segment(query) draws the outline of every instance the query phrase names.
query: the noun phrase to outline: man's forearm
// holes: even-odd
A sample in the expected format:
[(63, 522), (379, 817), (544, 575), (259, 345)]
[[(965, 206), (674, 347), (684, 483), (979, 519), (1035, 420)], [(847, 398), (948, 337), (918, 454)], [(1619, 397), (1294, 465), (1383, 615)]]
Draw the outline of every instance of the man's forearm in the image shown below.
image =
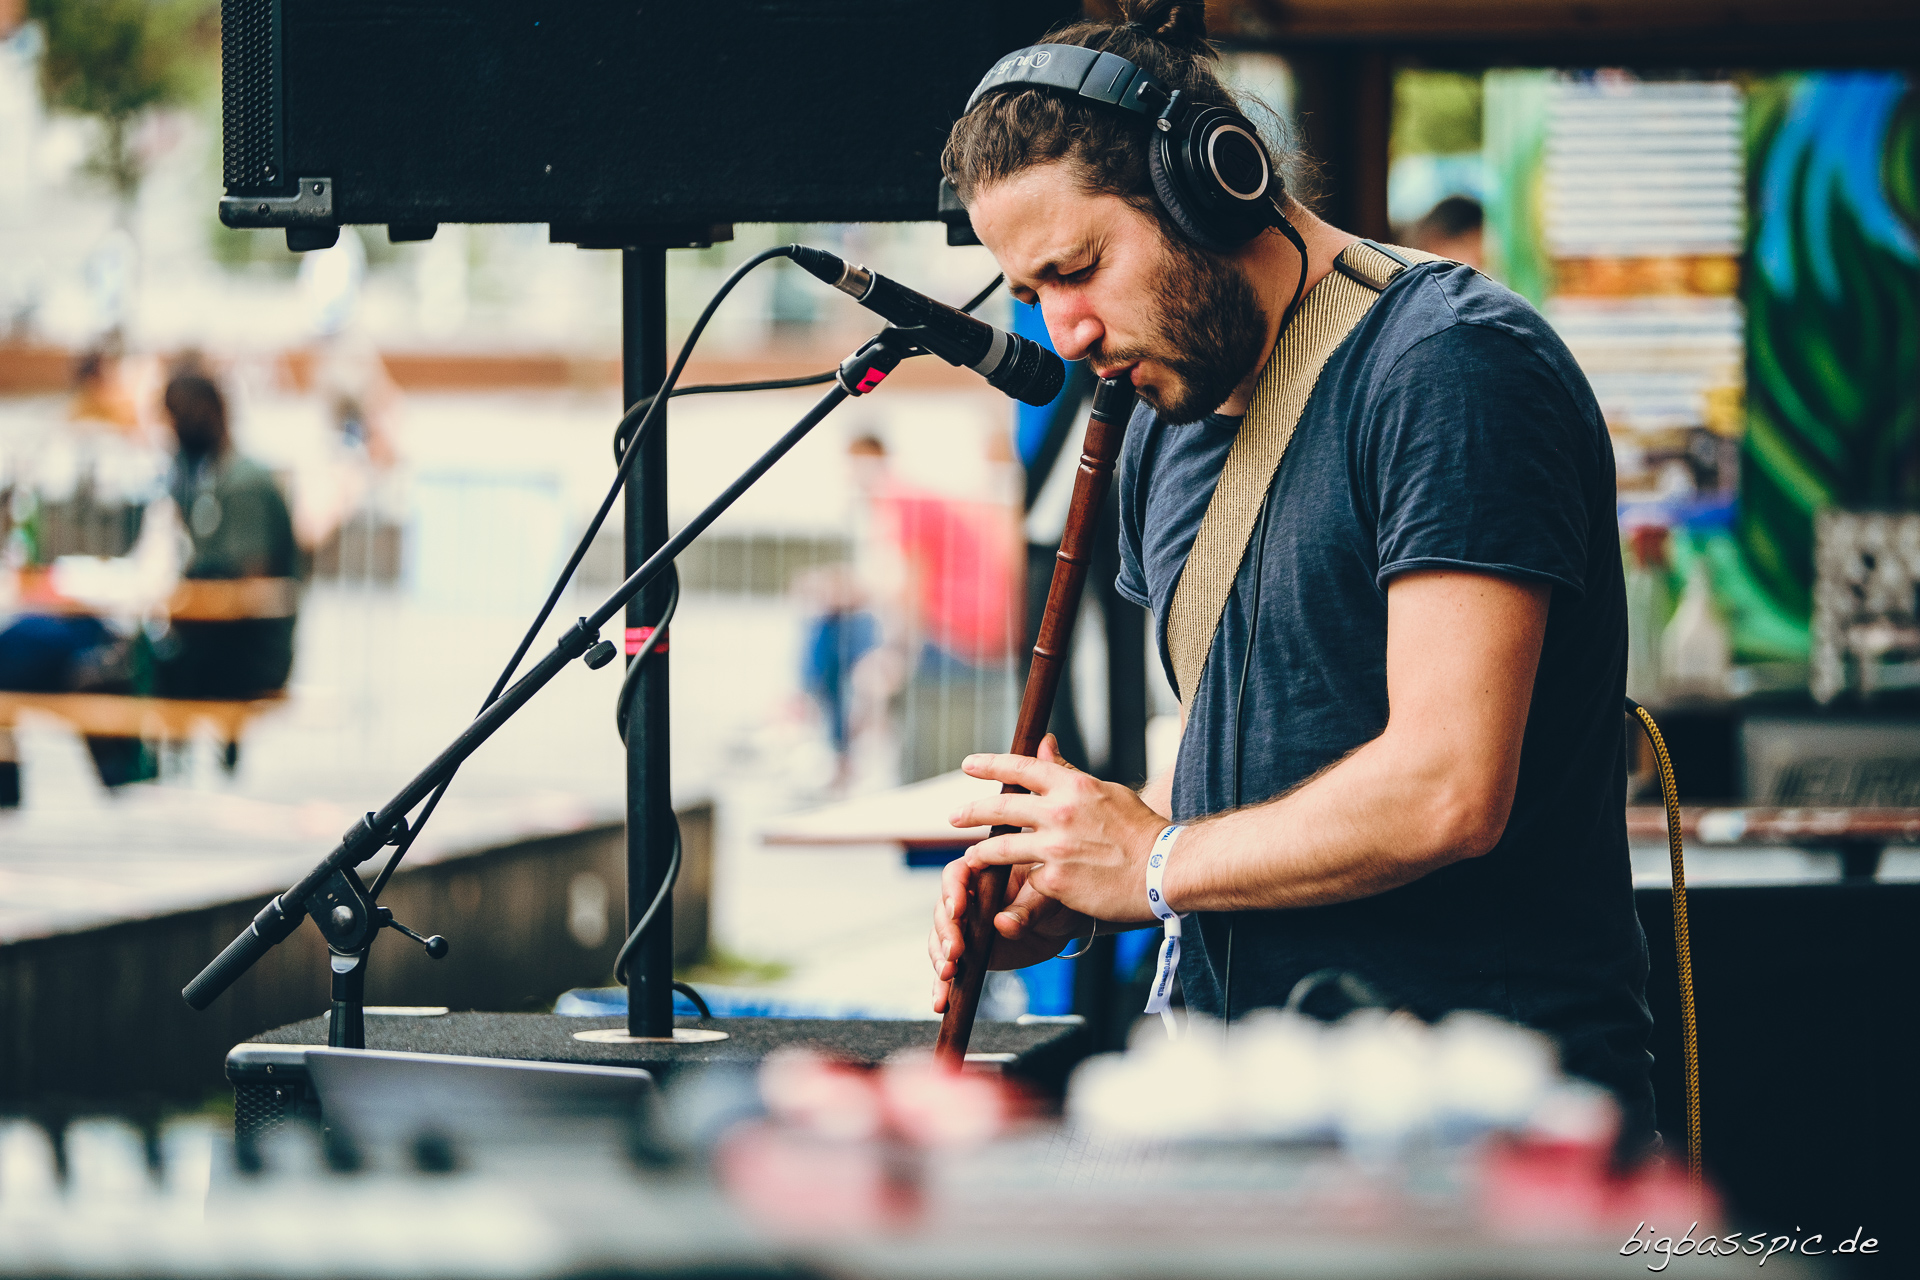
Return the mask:
[[(1485, 853), (1500, 839), (1511, 810), (1550, 595), (1548, 586), (1450, 570), (1397, 577), (1388, 590), (1387, 725), (1380, 735), (1290, 793), (1266, 804), (1193, 822), (1175, 847), (1165, 883), (1167, 900), (1177, 911), (1263, 909), (1327, 904), (1361, 898), (1408, 883), (1448, 863)], [(973, 755), (964, 764), (968, 773), (1025, 789), (972, 802), (951, 816), (954, 826), (1011, 825), (1025, 831), (990, 838), (967, 853), (970, 866), (1021, 865), (1031, 897), (1057, 903), (1085, 919), (1131, 924), (1152, 922), (1143, 886), (1150, 850), (1170, 808), (1170, 777), (1157, 778), (1139, 793), (1094, 779), (1051, 759)]]
[(1434, 571), (1399, 576), (1388, 588), (1387, 683), (1388, 724), (1381, 734), (1290, 793), (1269, 803), (1202, 822), (1182, 836), (1164, 884), (1170, 904), (1183, 911), (1303, 907), (1355, 900), (1407, 884), (1443, 866), (1490, 851), (1503, 833), (1510, 814), (1551, 593), (1548, 585), (1469, 573)]
[(1504, 829), (1507, 810), (1500, 798), (1463, 789), (1449, 759), (1402, 746), (1383, 734), (1290, 793), (1269, 802), (1193, 823), (1181, 836), (1165, 882), (1169, 902), (1182, 911), (1266, 909), (1323, 905), (1366, 897), (1406, 884), (1454, 861), (1488, 851)]

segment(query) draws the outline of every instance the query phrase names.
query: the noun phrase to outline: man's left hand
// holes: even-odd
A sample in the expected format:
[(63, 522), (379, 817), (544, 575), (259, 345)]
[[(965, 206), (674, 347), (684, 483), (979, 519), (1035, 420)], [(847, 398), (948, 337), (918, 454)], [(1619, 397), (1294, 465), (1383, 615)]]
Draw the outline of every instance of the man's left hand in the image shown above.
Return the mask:
[(968, 849), (965, 860), (975, 868), (995, 865), (1028, 866), (1025, 888), (1098, 920), (1119, 924), (1154, 922), (1145, 894), (1145, 863), (1154, 839), (1168, 823), (1127, 787), (1094, 778), (1065, 762), (1052, 735), (1043, 740), (1038, 758), (1007, 754), (980, 754), (967, 757), (962, 767), (969, 775), (1024, 787), (1030, 794), (1002, 794), (968, 804), (952, 814), (951, 824), (959, 828), (1000, 825), (1026, 828), (1023, 832), (992, 837)]

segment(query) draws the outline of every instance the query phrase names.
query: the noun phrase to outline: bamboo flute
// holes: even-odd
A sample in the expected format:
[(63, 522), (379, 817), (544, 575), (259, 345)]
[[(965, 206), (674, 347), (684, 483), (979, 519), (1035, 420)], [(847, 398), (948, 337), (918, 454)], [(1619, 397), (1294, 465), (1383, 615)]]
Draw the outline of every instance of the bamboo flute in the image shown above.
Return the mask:
[[(1069, 508), (1017, 718), (1010, 752), (1033, 757), (1045, 736), (1090, 563), (1093, 538), (1136, 398), (1131, 382), (1102, 379), (1097, 385)], [(976, 877), (961, 923), (964, 950), (949, 988), (948, 1003), (936, 1045), (936, 1058), (957, 1070), (964, 1061), (995, 939), (992, 920), (1003, 907), (1010, 868), (989, 867)], [(996, 825), (992, 835), (1010, 834), (1019, 828)], [(1006, 783), (1002, 793), (1023, 793), (1024, 788)]]

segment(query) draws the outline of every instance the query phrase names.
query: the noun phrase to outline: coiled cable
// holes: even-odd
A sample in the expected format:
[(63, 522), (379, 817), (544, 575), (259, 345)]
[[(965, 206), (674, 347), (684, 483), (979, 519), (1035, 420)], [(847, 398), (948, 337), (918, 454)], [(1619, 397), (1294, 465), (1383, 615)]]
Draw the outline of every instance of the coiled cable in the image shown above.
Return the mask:
[(1695, 998), (1687, 908), (1681, 814), (1673, 766), (1660, 731), (1651, 714), (1633, 699), (1625, 699), (1626, 710), (1638, 719), (1653, 750), (1660, 780), (1667, 823), (1672, 883), (1672, 910), (1681, 1017), (1689, 1182), (1696, 1197), (1701, 1188), (1702, 1169), (1701, 1110)]

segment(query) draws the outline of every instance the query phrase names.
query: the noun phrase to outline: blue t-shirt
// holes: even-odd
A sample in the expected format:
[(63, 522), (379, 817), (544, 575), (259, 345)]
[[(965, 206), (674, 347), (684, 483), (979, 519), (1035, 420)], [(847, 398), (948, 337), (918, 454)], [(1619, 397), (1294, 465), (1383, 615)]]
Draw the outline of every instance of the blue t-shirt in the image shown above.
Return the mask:
[[(1359, 974), (1396, 1005), (1431, 1019), (1455, 1008), (1483, 1009), (1557, 1037), (1567, 1069), (1615, 1089), (1634, 1134), (1651, 1130), (1645, 940), (1634, 911), (1625, 828), (1624, 693), (1626, 619), (1610, 440), (1588, 384), (1565, 346), (1527, 302), (1469, 269), (1445, 262), (1412, 268), (1392, 283), (1328, 361), (1301, 417), (1243, 561), (1191, 706), (1173, 780), (1174, 818), (1186, 820), (1278, 796), (1381, 733), (1387, 722), (1387, 587), (1397, 573), (1457, 568), (1552, 585), (1551, 600), (1510, 819), (1495, 849), (1374, 897), (1318, 908), (1199, 914), (1187, 924), (1180, 976), (1188, 1006), (1218, 1016), (1232, 925), (1232, 1012), (1283, 1003), (1299, 978), (1328, 966)], [(1230, 417), (1170, 425), (1142, 405), (1133, 419), (1120, 464), (1122, 593), (1152, 611), (1170, 681), (1165, 622), (1182, 568), (1240, 422)]]

